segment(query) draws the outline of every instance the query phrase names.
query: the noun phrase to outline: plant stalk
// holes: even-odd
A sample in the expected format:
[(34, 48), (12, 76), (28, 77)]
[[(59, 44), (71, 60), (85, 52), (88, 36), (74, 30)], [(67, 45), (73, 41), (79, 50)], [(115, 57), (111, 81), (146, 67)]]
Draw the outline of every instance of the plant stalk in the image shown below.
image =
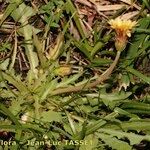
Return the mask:
[(66, 93), (77, 92), (83, 90), (84, 90), (95, 87), (102, 82), (108, 79), (114, 69), (117, 64), (120, 57), (121, 52), (119, 51), (117, 51), (117, 54), (113, 62), (107, 70), (102, 74), (98, 77), (98, 79), (92, 82), (86, 83), (79, 86), (70, 87), (64, 88), (59, 88), (51, 92), (51, 95), (56, 95)]

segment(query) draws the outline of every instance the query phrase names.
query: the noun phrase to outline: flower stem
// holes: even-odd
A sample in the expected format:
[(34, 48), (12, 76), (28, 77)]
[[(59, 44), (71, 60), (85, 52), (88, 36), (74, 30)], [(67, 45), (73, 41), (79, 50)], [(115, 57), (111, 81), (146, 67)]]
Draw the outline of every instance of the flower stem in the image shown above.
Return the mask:
[(95, 87), (102, 82), (108, 79), (108, 78), (111, 74), (117, 64), (120, 57), (121, 52), (119, 51), (117, 51), (117, 54), (113, 62), (107, 70), (102, 74), (98, 77), (99, 78), (95, 80), (95, 81), (83, 84), (79, 86), (70, 87), (64, 88), (59, 88), (55, 90), (52, 92), (51, 91), (51, 95), (56, 95), (66, 93), (77, 92), (83, 90), (84, 90)]

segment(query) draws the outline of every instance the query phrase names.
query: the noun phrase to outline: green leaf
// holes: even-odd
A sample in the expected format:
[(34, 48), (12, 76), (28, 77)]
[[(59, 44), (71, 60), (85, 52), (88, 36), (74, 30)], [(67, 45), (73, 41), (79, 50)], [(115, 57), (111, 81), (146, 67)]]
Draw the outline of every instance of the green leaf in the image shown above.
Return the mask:
[(12, 14), (11, 15), (14, 19), (15, 21), (19, 21), (21, 24), (23, 35), (26, 43), (26, 41), (30, 42), (25, 45), (26, 53), (27, 56), (30, 64), (31, 69), (30, 74), (31, 72), (31, 77), (36, 78), (37, 78), (37, 69), (36, 71), (37, 61), (38, 60), (37, 56), (35, 56), (33, 44), (32, 38), (33, 32), (33, 28), (32, 26), (28, 24), (28, 20), (31, 16), (35, 15), (35, 10), (34, 12), (33, 8), (28, 6), (23, 3), (15, 10), (14, 10)]
[(132, 150), (132, 147), (127, 143), (123, 141), (119, 140), (115, 137), (113, 137), (109, 135), (101, 133), (96, 135), (101, 139), (101, 140), (105, 142), (105, 144), (106, 144), (110, 147), (115, 150), (122, 150), (120, 149), (127, 150)]
[(150, 3), (149, 5), (150, 1), (148, 0), (142, 0), (145, 5), (149, 10), (150, 8)]
[(91, 56), (93, 57), (105, 44), (102, 42), (100, 41), (96, 43), (91, 52)]
[(91, 135), (85, 137), (84, 140), (84, 141), (88, 143), (86, 144), (84, 144), (80, 146), (79, 150), (96, 150), (98, 143), (99, 142), (97, 136), (95, 134), (91, 134)]
[(120, 85), (120, 89), (122, 89), (122, 86), (125, 90), (126, 91), (130, 84), (130, 78), (128, 74), (126, 73), (122, 74), (121, 73)]
[(12, 111), (8, 111), (10, 110), (4, 106), (4, 105), (0, 103), (0, 109), (3, 113), (4, 114), (8, 116), (11, 120), (12, 121), (17, 125), (20, 126), (21, 125), (20, 122), (18, 122), (17, 118), (10, 112)]
[(0, 20), (0, 27), (5, 20), (12, 12), (13, 11), (17, 8), (17, 7), (22, 1), (23, 0), (18, 0), (14, 1), (16, 0), (11, 0), (10, 3), (6, 9), (1, 19)]
[(76, 9), (71, 0), (68, 0), (67, 2), (66, 9), (70, 11), (73, 16), (73, 18), (75, 22), (79, 32), (80, 32), (80, 33), (83, 39), (84, 37), (85, 39), (85, 33), (83, 31), (81, 23), (80, 18), (77, 11), (76, 10)]
[[(137, 56), (137, 54), (139, 50), (142, 46), (145, 41), (145, 40), (147, 36), (147, 34), (143, 33), (142, 34), (136, 33), (135, 32), (135, 36), (133, 36), (132, 44), (130, 44), (127, 54), (126, 61), (124, 61), (125, 66), (128, 65), (130, 65)], [(139, 28), (143, 28), (144, 29), (148, 28), (148, 27), (150, 24), (150, 17), (145, 17), (147, 18), (143, 18), (137, 23), (139, 24)]]
[(26, 23), (31, 16), (35, 15), (35, 12), (32, 8), (32, 7), (27, 6), (23, 3), (20, 5), (19, 6), (16, 10), (13, 11), (11, 15), (15, 21), (17, 21), (23, 24), (27, 24)]
[[(104, 117), (104, 119), (99, 119), (101, 120), (96, 121), (92, 124), (88, 125), (87, 128), (86, 135), (91, 135), (89, 134), (93, 133), (99, 129), (107, 123), (107, 121), (105, 120), (113, 119), (118, 116), (118, 113), (114, 112)], [(79, 134), (78, 134), (74, 136), (74, 139), (78, 139), (79, 138)]]
[(125, 138), (125, 137), (129, 139), (130, 143), (130, 145), (138, 144), (142, 141), (145, 140), (150, 141), (150, 135), (140, 135), (132, 133), (129, 133), (121, 131), (116, 131), (116, 130), (101, 128), (103, 129), (99, 129), (98, 133), (99, 132), (100, 135), (102, 133), (110, 135), (112, 137), (117, 137), (118, 139)]
[(78, 74), (76, 74), (71, 76), (68, 78), (63, 78), (61, 82), (57, 85), (57, 88), (64, 87), (69, 86), (67, 85), (72, 84), (77, 80), (78, 80), (79, 77), (81, 77), (82, 73)]
[(61, 122), (62, 120), (62, 118), (61, 113), (52, 111), (53, 110), (49, 110), (49, 111), (42, 112), (40, 116), (41, 117), (41, 121), (47, 122), (58, 121), (56, 122)]
[(127, 111), (134, 113), (138, 113), (137, 114), (139, 113), (148, 114), (150, 113), (150, 104), (148, 104), (140, 102), (125, 102), (121, 107), (121, 108), (126, 110)]
[(138, 71), (138, 70), (133, 69), (135, 68), (127, 67), (126, 70), (138, 77), (145, 82), (149, 84), (150, 84), (150, 77), (146, 76)]
[(87, 48), (86, 48), (84, 43), (80, 41), (78, 41), (74, 38), (71, 36), (68, 37), (71, 38), (73, 42), (73, 43), (81, 52), (85, 54), (85, 56), (89, 59), (91, 59), (90, 53)]
[(46, 58), (43, 54), (42, 49), (42, 42), (39, 40), (37, 35), (35, 34), (38, 34), (33, 31), (33, 43), (36, 48), (37, 52), (41, 67), (44, 68), (46, 65)]
[(133, 114), (130, 113), (118, 107), (117, 106), (114, 110), (114, 112), (116, 112), (122, 115), (128, 116), (129, 117), (133, 119), (139, 119), (139, 117), (137, 115)]
[(5, 60), (1, 63), (0, 64), (0, 70), (7, 70), (8, 64), (9, 66), (10, 59), (9, 58)]
[[(34, 27), (34, 26), (27, 24), (23, 26), (19, 26), (21, 27), (17, 30), (17, 32), (20, 36), (24, 36), (24, 31), (26, 26), (28, 28), (30, 33), (34, 32), (35, 34), (39, 34), (37, 33), (41, 32), (41, 30)], [(30, 45), (32, 41), (31, 40), (29, 41), (25, 41), (25, 43), (29, 44), (30, 42)]]
[(148, 119), (141, 119), (137, 118), (139, 119), (133, 118), (135, 119), (131, 119), (130, 121), (124, 121), (119, 123), (119, 125), (117, 124), (112, 124), (112, 123), (105, 126), (105, 128), (117, 130), (129, 131), (130, 129), (130, 131), (133, 130), (138, 132), (143, 131), (145, 132), (143, 133), (147, 133), (148, 132), (149, 134), (150, 128), (150, 120)]
[(99, 97), (100, 97), (105, 105), (110, 107), (110, 109), (112, 109), (117, 106), (125, 99), (129, 97), (132, 93), (130, 92), (126, 92), (126, 93), (122, 91), (120, 92), (113, 93), (107, 94), (109, 93), (103, 94), (105, 93), (101, 93)]
[(21, 103), (16, 100), (13, 100), (10, 107), (9, 108), (10, 111), (15, 115), (17, 115), (22, 109), (21, 105), (20, 107)]
[(52, 82), (47, 82), (47, 83), (40, 87), (41, 88), (37, 90), (40, 90), (40, 102), (43, 102), (51, 92), (51, 90), (52, 92), (54, 88), (55, 89), (57, 84), (57, 80), (53, 79), (55, 80), (50, 81)]
[(7, 80), (7, 81), (17, 88), (21, 93), (28, 93), (29, 92), (27, 88), (22, 81), (17, 81), (17, 79), (16, 79), (9, 74), (5, 73), (6, 72), (1, 72), (3, 79)]
[(91, 66), (98, 66), (107, 65), (112, 63), (112, 60), (108, 59), (100, 58), (94, 58), (92, 61), (93, 65), (92, 63)]
[(139, 33), (143, 33), (150, 34), (150, 29), (139, 28), (135, 28), (135, 32)]
[(122, 91), (120, 92), (106, 93), (104, 92), (100, 94), (100, 98), (110, 100), (108, 101), (118, 100), (122, 100), (127, 98), (133, 93), (131, 92), (126, 92)]
[(23, 104), (24, 101), (22, 97), (21, 97), (17, 99), (13, 99), (10, 106), (9, 105), (9, 109), (12, 113), (13, 114), (16, 116), (22, 109), (23, 111), (23, 106), (20, 105)]

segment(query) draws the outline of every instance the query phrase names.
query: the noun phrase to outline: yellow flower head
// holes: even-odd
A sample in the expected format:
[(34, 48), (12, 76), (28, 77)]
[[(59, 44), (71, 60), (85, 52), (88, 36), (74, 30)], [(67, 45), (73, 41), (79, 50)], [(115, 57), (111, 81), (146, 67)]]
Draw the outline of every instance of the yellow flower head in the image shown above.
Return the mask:
[(117, 19), (112, 19), (108, 22), (111, 26), (112, 29), (115, 29), (117, 34), (121, 32), (123, 34), (129, 37), (131, 36), (131, 31), (134, 26), (136, 26), (137, 22), (135, 21), (127, 20), (119, 18), (115, 18)]
[(117, 19), (112, 19), (108, 22), (111, 26), (111, 28), (115, 30), (116, 33), (115, 44), (117, 50), (120, 51), (124, 50), (126, 46), (128, 39), (128, 37), (131, 37), (131, 31), (134, 26), (136, 26), (137, 22), (135, 21), (127, 20), (119, 18), (115, 18)]

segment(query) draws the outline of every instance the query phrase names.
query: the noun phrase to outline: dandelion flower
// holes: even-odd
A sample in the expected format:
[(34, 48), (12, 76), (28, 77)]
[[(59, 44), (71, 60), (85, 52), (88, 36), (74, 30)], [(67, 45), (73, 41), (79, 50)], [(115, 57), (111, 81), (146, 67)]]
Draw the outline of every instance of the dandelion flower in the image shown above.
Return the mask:
[(127, 20), (119, 18), (115, 18), (117, 19), (111, 19), (108, 23), (110, 24), (111, 28), (115, 30), (116, 34), (116, 36), (115, 45), (117, 50), (122, 51), (125, 47), (126, 46), (128, 37), (131, 37), (131, 32), (134, 26), (135, 27), (137, 23), (136, 21)]

